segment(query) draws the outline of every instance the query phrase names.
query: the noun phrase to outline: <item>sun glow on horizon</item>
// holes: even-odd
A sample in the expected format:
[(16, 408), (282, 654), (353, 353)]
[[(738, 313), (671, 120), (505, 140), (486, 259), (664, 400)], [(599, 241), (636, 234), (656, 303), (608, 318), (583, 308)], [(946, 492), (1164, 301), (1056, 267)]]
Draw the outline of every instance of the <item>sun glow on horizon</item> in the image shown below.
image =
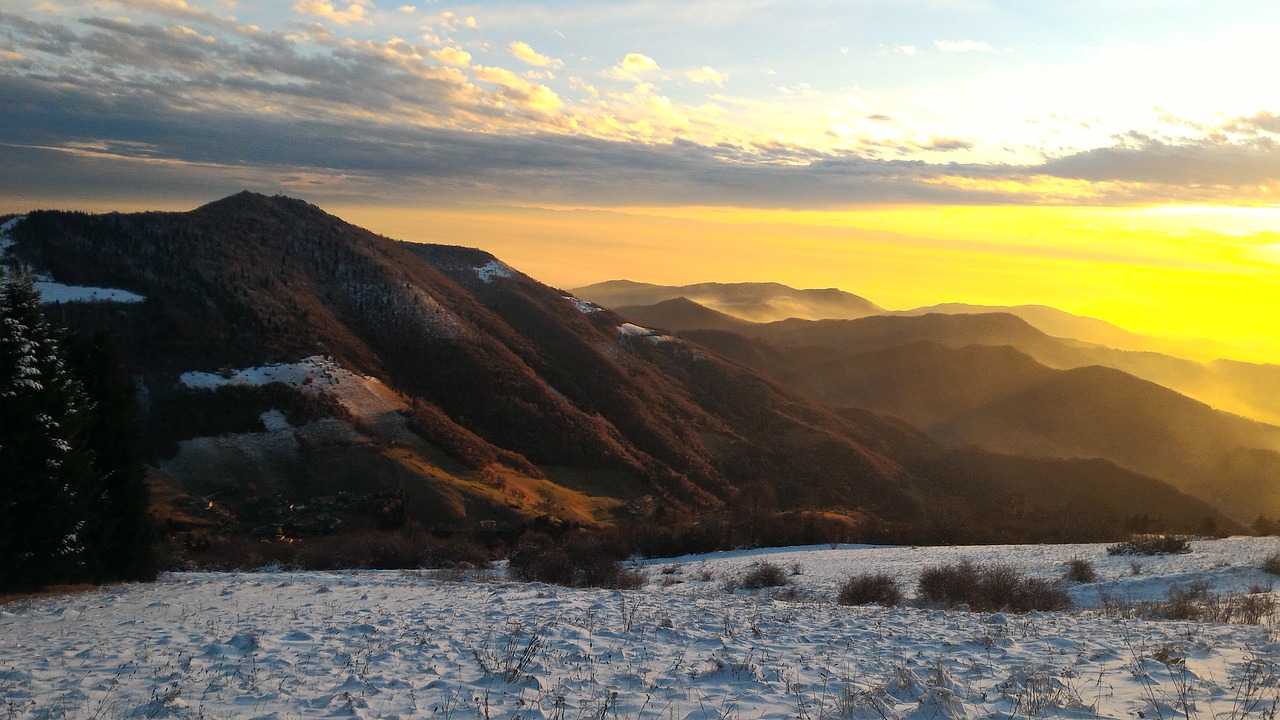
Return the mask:
[(401, 210), (350, 207), (342, 212), (396, 238), (482, 247), (543, 282), (568, 289), (614, 278), (673, 285), (701, 282), (775, 281), (798, 287), (838, 287), (894, 310), (948, 302), (1000, 305), (1041, 304), (1108, 321), (1132, 331), (1164, 338), (1213, 340), (1239, 350), (1231, 356), (1255, 362), (1280, 362), (1280, 273), (1273, 250), (1280, 242), (1270, 223), (1275, 208), (1115, 208), (911, 206), (830, 212), (723, 208), (550, 209), (526, 207)]

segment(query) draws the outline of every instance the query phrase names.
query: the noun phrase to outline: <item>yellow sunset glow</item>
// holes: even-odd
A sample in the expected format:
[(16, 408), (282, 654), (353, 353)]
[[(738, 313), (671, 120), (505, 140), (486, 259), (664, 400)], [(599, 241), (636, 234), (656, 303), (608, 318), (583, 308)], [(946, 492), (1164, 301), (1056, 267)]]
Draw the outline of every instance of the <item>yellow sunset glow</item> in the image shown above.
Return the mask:
[(996, 305), (1043, 304), (1109, 321), (1136, 332), (1165, 337), (1211, 339), (1237, 348), (1234, 357), (1261, 362), (1280, 362), (1280, 236), (1273, 229), (1275, 208), (890, 207), (838, 212), (807, 212), (714, 208), (632, 208), (617, 211), (526, 208), (461, 208), (449, 210), (373, 209), (355, 206), (337, 211), (354, 222), (403, 239), (482, 247), (545, 283), (570, 288), (609, 279), (627, 278), (663, 284), (683, 284), (707, 281), (775, 281), (799, 287), (840, 287), (893, 310), (954, 301)]

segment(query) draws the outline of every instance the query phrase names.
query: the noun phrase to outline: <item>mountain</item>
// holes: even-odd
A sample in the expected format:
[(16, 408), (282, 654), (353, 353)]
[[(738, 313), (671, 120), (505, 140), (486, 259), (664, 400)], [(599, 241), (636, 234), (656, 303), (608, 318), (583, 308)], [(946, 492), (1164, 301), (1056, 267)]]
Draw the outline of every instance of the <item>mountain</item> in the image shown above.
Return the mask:
[(1222, 410), (1272, 424), (1280, 423), (1280, 365), (1251, 363), (1218, 359), (1206, 363), (1191, 359), (1208, 360), (1230, 352), (1230, 347), (1205, 341), (1182, 341), (1139, 335), (1097, 319), (1073, 315), (1047, 306), (1029, 305), (1005, 307), (950, 303), (896, 313), (911, 316), (931, 314), (958, 315), (1005, 313), (1017, 316), (1055, 341), (1049, 344), (1036, 337), (1008, 337), (1009, 343), (1049, 366), (1061, 369), (1098, 365), (1110, 367), (1164, 386)]
[[(298, 199), (242, 193), (184, 213), (105, 214), (32, 212), (8, 231), (19, 259), (65, 283), (123, 289), (146, 299), (128, 305), (72, 303), (48, 307), (50, 315), (78, 328), (105, 325), (117, 337), (129, 372), (138, 380), (162, 522), (171, 532), (288, 535), (411, 525), (443, 531), (492, 523), (517, 529), (537, 522), (697, 524), (744, 513), (812, 511), (839, 520), (852, 536), (925, 540), (939, 507), (964, 530), (945, 529), (950, 539), (1113, 536), (1146, 506), (1158, 506), (1169, 529), (1197, 528), (1206, 518), (1232, 526), (1216, 509), (1150, 478), (1109, 465), (1088, 472), (1107, 479), (1078, 501), (1100, 509), (1093, 526), (1064, 525), (1057, 492), (1031, 492), (1028, 513), (1011, 519), (992, 512), (1012, 490), (980, 479), (1011, 463), (1030, 462), (1040, 470), (1023, 483), (1076, 474), (1080, 466), (1051, 460), (1024, 461), (946, 449), (899, 422), (872, 413), (838, 412), (694, 343), (629, 324), (624, 317), (539, 283), (478, 249), (395, 242), (344, 222)], [(1119, 499), (1140, 486), (1145, 506)]]
[(753, 329), (754, 336), (775, 344), (793, 347), (823, 347), (852, 352), (868, 352), (888, 349), (919, 342), (930, 342), (949, 347), (972, 345), (1005, 346), (1014, 347), (1051, 367), (1070, 367), (1087, 363), (1088, 357), (1081, 349), (1060, 343), (1014, 315), (1006, 313), (971, 315), (874, 316), (853, 320), (831, 320), (809, 321), (795, 319), (766, 324)]
[[(1169, 389), (1110, 368), (1090, 366), (1065, 370), (1052, 369), (1010, 346), (970, 345), (952, 348), (935, 341), (917, 341), (862, 353), (828, 347), (819, 354), (815, 346), (789, 347), (719, 331), (685, 331), (684, 337), (781, 381), (814, 400), (837, 406), (853, 406), (904, 419), (947, 446), (971, 445), (1013, 455), (1108, 459), (1137, 472), (1167, 480), (1177, 488), (1225, 508), (1237, 519), (1247, 523), (1259, 515), (1280, 515), (1280, 428), (1217, 410)], [(832, 346), (846, 344), (851, 335), (872, 336), (846, 330), (826, 341)], [(821, 342), (820, 337), (807, 332), (800, 342)]]
[(892, 313), (903, 315), (1009, 313), (1021, 318), (1051, 337), (1075, 339), (1084, 343), (1122, 350), (1159, 353), (1204, 361), (1216, 359), (1230, 354), (1234, 349), (1225, 344), (1206, 340), (1184, 340), (1154, 337), (1132, 332), (1108, 322), (1091, 317), (1076, 315), (1049, 306), (1039, 305), (994, 306), (962, 303), (944, 303)]
[(807, 396), (831, 405), (865, 407), (879, 413), (902, 418), (918, 427), (927, 428), (976, 407), (1032, 387), (1052, 376), (1055, 372), (1009, 346), (968, 345), (953, 349), (931, 341), (921, 341), (888, 349), (837, 357), (817, 363), (803, 365), (780, 375), (781, 379)]
[(756, 324), (707, 307), (682, 296), (649, 305), (623, 306), (615, 308), (619, 314), (643, 326), (673, 331), (692, 328), (722, 330), (741, 333), (749, 333)]
[(1005, 453), (1042, 456), (1107, 458), (1136, 471), (1167, 480), (1184, 491), (1212, 502), (1245, 523), (1260, 515), (1280, 516), (1280, 428), (1224, 413), (1168, 389), (1110, 368), (1094, 366), (1054, 372), (1047, 380), (973, 408), (929, 429), (929, 434), (947, 444), (969, 444)]
[(797, 289), (776, 283), (705, 283), (675, 287), (618, 280), (599, 283), (574, 290), (574, 295), (610, 308), (650, 305), (680, 298), (686, 299), (721, 313), (752, 322), (769, 322), (789, 318), (819, 319), (824, 318), (856, 318), (883, 313), (883, 309), (866, 299), (837, 289)]
[[(829, 321), (812, 327), (799, 317), (786, 324), (760, 323), (755, 326), (739, 324), (685, 297), (651, 305), (626, 305), (616, 308), (625, 316), (673, 331), (698, 330), (728, 330), (749, 337), (762, 337), (789, 345), (831, 346), (854, 350), (885, 349), (919, 341), (935, 341), (955, 348), (967, 344), (1010, 345), (1052, 368), (1065, 369), (1095, 365), (1111, 367), (1169, 388), (1217, 408), (1272, 424), (1280, 424), (1280, 365), (1221, 360), (1203, 363), (1153, 351), (1152, 347), (1190, 356), (1209, 356), (1216, 346), (1165, 340), (1139, 335), (1100, 320), (1074, 315), (1044, 306), (986, 306), (951, 303), (904, 311), (886, 312), (881, 322), (858, 317), (850, 324), (837, 321), (839, 317), (817, 318)], [(601, 285), (629, 287), (624, 280)], [(905, 320), (930, 316), (933, 320)]]

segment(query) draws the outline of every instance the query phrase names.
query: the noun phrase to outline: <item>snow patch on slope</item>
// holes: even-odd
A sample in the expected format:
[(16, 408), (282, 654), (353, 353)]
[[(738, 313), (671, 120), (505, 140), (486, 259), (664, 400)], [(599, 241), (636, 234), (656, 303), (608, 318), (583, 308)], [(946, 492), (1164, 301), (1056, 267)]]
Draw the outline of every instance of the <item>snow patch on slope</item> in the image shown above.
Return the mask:
[(570, 302), (582, 313), (587, 315), (599, 312), (604, 309), (593, 303), (571, 296), (563, 296), (565, 300)]
[(145, 301), (145, 297), (125, 290), (87, 286), (71, 286), (49, 280), (38, 280), (33, 283), (34, 289), (40, 294), (42, 303), (101, 302), (137, 303)]
[(481, 281), (487, 284), (493, 282), (494, 278), (510, 278), (514, 276), (515, 271), (509, 266), (497, 260), (493, 260), (482, 266), (474, 268), (474, 270)]
[(407, 407), (407, 402), (377, 378), (359, 375), (348, 370), (330, 358), (318, 355), (305, 358), (295, 363), (280, 363), (216, 373), (193, 371), (184, 373), (179, 377), (182, 384), (194, 388), (214, 389), (226, 385), (243, 385), (260, 386), (275, 382), (281, 382), (308, 392), (331, 394), (356, 417), (367, 417), (396, 412)]
[(632, 323), (625, 323), (618, 327), (619, 335), (624, 338), (643, 338), (654, 344), (676, 341), (676, 338), (667, 335), (663, 335), (652, 330)]

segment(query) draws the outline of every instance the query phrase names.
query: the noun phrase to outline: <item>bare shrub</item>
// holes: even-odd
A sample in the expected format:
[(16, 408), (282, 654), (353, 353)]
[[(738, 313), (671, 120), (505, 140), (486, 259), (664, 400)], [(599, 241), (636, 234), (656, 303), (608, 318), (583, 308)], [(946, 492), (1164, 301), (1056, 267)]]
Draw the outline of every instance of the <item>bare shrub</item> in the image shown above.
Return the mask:
[(1276, 551), (1264, 559), (1261, 566), (1261, 569), (1266, 572), (1271, 574), (1280, 576), (1280, 551)]
[(840, 586), (837, 601), (840, 605), (857, 605), (876, 604), (888, 607), (900, 604), (904, 596), (900, 585), (896, 579), (884, 573), (858, 575), (850, 578)]
[(526, 629), (523, 623), (514, 623), (509, 629), (505, 636), (497, 642), (488, 639), (479, 647), (472, 647), (472, 655), (485, 675), (498, 676), (511, 683), (519, 682), (525, 677), (546, 646), (545, 628)]
[(966, 603), (978, 597), (978, 589), (980, 584), (978, 567), (970, 561), (964, 560), (955, 564), (925, 568), (921, 573), (918, 582), (918, 594), (924, 601), (955, 605)]
[(990, 612), (998, 611), (1023, 612), (1068, 609), (1071, 605), (1069, 595), (1049, 581), (1026, 576), (1010, 566), (994, 565), (980, 566), (966, 560), (956, 564), (927, 568), (920, 574), (918, 593), (923, 602), (950, 607), (967, 605), (971, 611)]
[(782, 587), (791, 583), (786, 569), (779, 565), (768, 561), (761, 561), (751, 565), (747, 570), (738, 576), (727, 580), (725, 584), (726, 591), (732, 592), (739, 588), (755, 590), (771, 587)]
[(469, 540), (460, 538), (447, 538), (443, 539), (429, 538), (421, 552), (421, 563), (424, 568), (455, 568), (465, 570), (473, 568), (490, 568), (493, 559), (491, 551), (483, 546)]
[(1164, 603), (1153, 606), (1153, 612), (1164, 619), (1179, 620), (1204, 620), (1206, 601), (1210, 598), (1208, 581), (1192, 581), (1184, 586), (1174, 586), (1167, 591)]
[(1068, 561), (1066, 570), (1063, 577), (1069, 581), (1086, 584), (1097, 582), (1097, 574), (1091, 562), (1087, 559), (1076, 557)]
[(1190, 540), (1187, 536), (1175, 535), (1135, 535), (1130, 540), (1112, 545), (1107, 548), (1108, 554), (1113, 556), (1122, 555), (1144, 555), (1179, 554), (1191, 552)]
[(1102, 594), (1102, 613), (1108, 617), (1136, 618), (1148, 620), (1174, 620), (1181, 621), (1263, 625), (1278, 612), (1276, 598), (1269, 592), (1229, 593), (1218, 595), (1212, 594), (1206, 581), (1195, 581), (1182, 586), (1171, 587), (1163, 600), (1149, 601), (1125, 601), (1105, 593)]

